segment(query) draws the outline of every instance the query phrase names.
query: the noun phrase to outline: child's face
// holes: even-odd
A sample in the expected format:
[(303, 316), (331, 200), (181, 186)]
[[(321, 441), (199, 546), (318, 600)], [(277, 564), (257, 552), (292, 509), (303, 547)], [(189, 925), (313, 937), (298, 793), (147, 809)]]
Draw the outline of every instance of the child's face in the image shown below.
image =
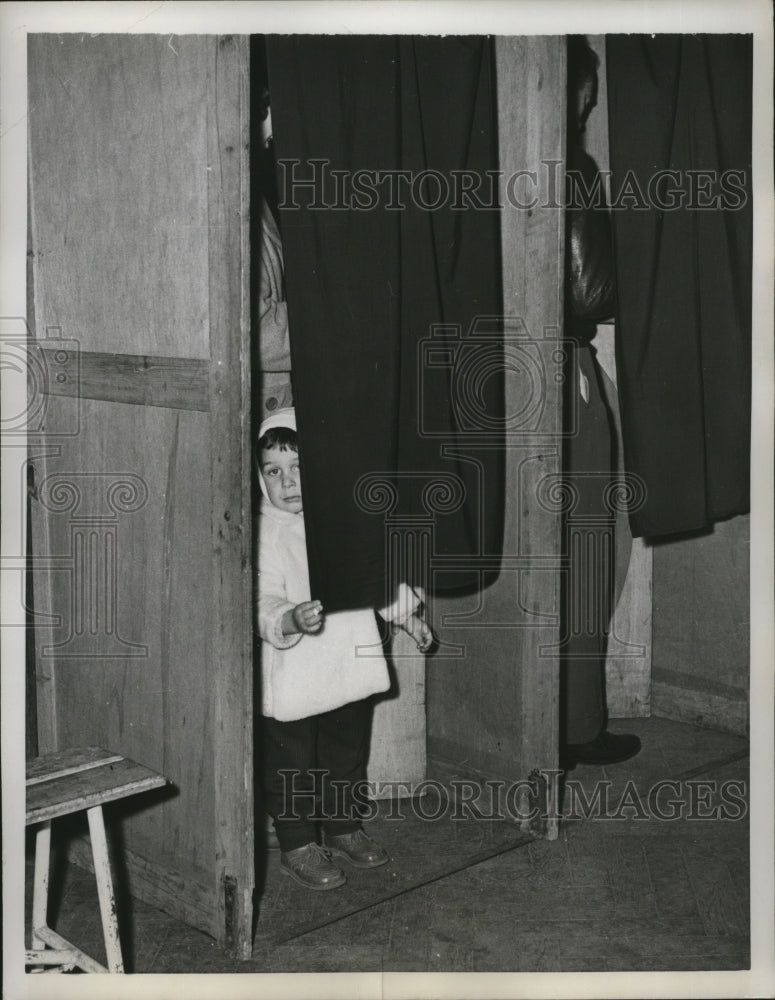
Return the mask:
[(269, 449), (262, 449), (260, 472), (266, 487), (270, 502), (275, 507), (294, 513), (302, 513), (302, 503), (298, 455), (295, 451), (274, 447)]

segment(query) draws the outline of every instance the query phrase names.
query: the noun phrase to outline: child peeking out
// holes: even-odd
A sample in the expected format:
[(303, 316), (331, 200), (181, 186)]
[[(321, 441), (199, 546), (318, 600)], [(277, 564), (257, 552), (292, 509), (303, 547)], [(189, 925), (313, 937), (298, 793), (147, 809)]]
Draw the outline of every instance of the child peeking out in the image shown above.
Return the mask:
[[(264, 805), (273, 820), (280, 846), (282, 871), (309, 889), (332, 890), (347, 880), (334, 858), (360, 868), (374, 868), (388, 862), (388, 854), (366, 834), (357, 815), (354, 789), (366, 776), (373, 695), (388, 689), (390, 681), (374, 611), (368, 608), (326, 614), (319, 600), (311, 599), (308, 571), (295, 416), (293, 407), (273, 412), (260, 426), (257, 456), (262, 497), (259, 534), (258, 625), (262, 643)], [(401, 584), (395, 603), (379, 612), (382, 618), (405, 629), (423, 652), (432, 644), (432, 634), (421, 613), (421, 599), (409, 586)], [(323, 844), (317, 841), (318, 820), (322, 830)]]

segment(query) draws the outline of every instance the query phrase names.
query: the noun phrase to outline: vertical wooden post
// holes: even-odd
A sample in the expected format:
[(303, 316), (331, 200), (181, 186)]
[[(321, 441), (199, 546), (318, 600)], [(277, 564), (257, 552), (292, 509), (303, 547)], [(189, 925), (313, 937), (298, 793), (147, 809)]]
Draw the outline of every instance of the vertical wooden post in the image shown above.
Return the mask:
[[(559, 736), (559, 660), (556, 647), (559, 634), (559, 599), (560, 511), (545, 502), (546, 489), (541, 487), (561, 472), (562, 412), (559, 353), (562, 346), (564, 267), (564, 214), (562, 209), (566, 127), (566, 60), (564, 37), (497, 37), (496, 56), (500, 166), (503, 175), (501, 231), (503, 270), (503, 296), (506, 336), (521, 321), (540, 360), (542, 409), (539, 422), (514, 436), (507, 431), (507, 487), (518, 494), (507, 502), (507, 538), (516, 529), (520, 533), (506, 552), (518, 552), (526, 567), (520, 573), (519, 596), (521, 607), (543, 625), (523, 629), (521, 642), (515, 651), (520, 681), (520, 727), (523, 769), (546, 776), (547, 819), (529, 822), (530, 828), (551, 838), (557, 837), (557, 820), (554, 813)], [(520, 412), (519, 384), (506, 377), (506, 414)], [(522, 188), (511, 180), (527, 169), (529, 185)]]
[(562, 306), (564, 267), (564, 222), (561, 202), (565, 139), (565, 42), (563, 37), (503, 37), (495, 40), (502, 212), (501, 216), (505, 337), (505, 430), (506, 464), (504, 549), (498, 579), (477, 594), (437, 599), (435, 621), (440, 639), (448, 651), (431, 656), (428, 673), (429, 768), (440, 776), (461, 775), (480, 780), (495, 777), (524, 790), (514, 812), (509, 803), (515, 796), (506, 795), (506, 812), (528, 831), (552, 838), (557, 835), (556, 797), (559, 727), (560, 508), (550, 486), (561, 473)]
[(211, 84), (208, 88), (208, 218), (210, 302), (210, 392), (213, 576), (213, 649), (216, 852), (217, 891), (221, 913), (217, 940), (238, 958), (249, 958), (252, 950), (252, 914), (254, 877), (252, 591), (250, 465), (249, 178), (249, 41), (247, 36), (224, 36), (216, 38), (210, 56)]
[[(35, 677), (36, 703), (34, 707), (37, 736), (37, 752), (41, 754), (58, 749), (55, 703), (55, 664), (52, 656), (44, 658), (41, 651), (47, 643), (48, 631), (41, 623), (41, 609), (53, 608), (51, 574), (43, 567), (34, 572), (31, 567), (34, 606), (39, 618), (33, 622), (35, 653)], [(33, 244), (35, 225), (34, 208), (35, 204), (31, 149), (28, 148), (28, 200), (27, 221), (28, 233), (27, 280), (27, 327), (29, 338), (37, 338), (36, 321), (36, 297), (38, 286), (36, 275), (37, 256)], [(37, 492), (38, 485), (47, 477), (47, 452), (38, 435), (34, 444), (28, 440), (28, 460), (31, 470), (33, 497)], [(52, 553), (48, 521), (38, 504), (33, 502), (29, 506), (32, 536), (36, 539), (38, 553)], [(38, 401), (29, 397), (31, 392), (42, 391), (34, 382), (28, 388), (28, 408)], [(51, 454), (56, 455), (58, 450), (54, 445)], [(31, 357), (34, 347), (30, 344)]]

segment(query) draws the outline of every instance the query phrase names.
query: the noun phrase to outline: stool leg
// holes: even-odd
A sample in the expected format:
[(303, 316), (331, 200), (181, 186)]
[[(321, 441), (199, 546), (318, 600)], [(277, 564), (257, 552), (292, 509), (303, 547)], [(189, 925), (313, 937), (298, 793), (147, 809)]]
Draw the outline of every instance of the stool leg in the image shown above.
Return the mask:
[(36, 930), (47, 927), (48, 886), (49, 882), (51, 825), (50, 821), (45, 821), (39, 827), (36, 833), (31, 939), (31, 949), (36, 950), (43, 950), (46, 946), (44, 941), (36, 935)]
[(117, 924), (116, 911), (102, 809), (100, 805), (87, 810), (94, 866), (98, 892), (105, 944), (108, 970), (112, 972), (123, 972), (123, 963)]

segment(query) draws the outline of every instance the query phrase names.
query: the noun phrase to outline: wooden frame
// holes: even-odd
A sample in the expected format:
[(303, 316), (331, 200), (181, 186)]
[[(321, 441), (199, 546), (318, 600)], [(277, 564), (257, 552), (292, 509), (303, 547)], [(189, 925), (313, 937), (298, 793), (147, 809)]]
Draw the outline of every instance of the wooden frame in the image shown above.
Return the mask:
[[(560, 383), (564, 261), (564, 217), (542, 171), (565, 163), (565, 38), (555, 37), (497, 37), (495, 41), (502, 213), (503, 300), (507, 345), (506, 412), (507, 418), (505, 544), (499, 579), (482, 594), (478, 607), (464, 597), (436, 601), (441, 639), (466, 647), (460, 668), (451, 660), (429, 663), (429, 752), (432, 770), (443, 777), (458, 774), (484, 779), (495, 776), (508, 782), (533, 777), (536, 801), (519, 806), (523, 829), (551, 838), (557, 837), (557, 777), (559, 726), (559, 585), (561, 510), (546, 501), (547, 487), (561, 472), (562, 399)], [(509, 415), (523, 410), (525, 385), (508, 377), (509, 350), (535, 371), (536, 421), (508, 426)], [(536, 171), (535, 206), (519, 208), (508, 181), (524, 171)]]
[[(213, 77), (208, 114), (219, 126), (209, 131), (209, 163), (215, 167), (210, 172), (208, 189), (210, 245), (210, 323), (211, 353), (210, 386), (213, 584), (212, 661), (216, 669), (215, 728), (215, 798), (219, 892), (219, 940), (239, 958), (251, 957), (254, 874), (253, 718), (253, 594), (251, 474), (249, 166), (249, 37), (224, 35), (213, 49)], [(238, 158), (238, 169), (221, 170), (224, 159)], [(230, 49), (237, 58), (223, 58)], [(240, 319), (235, 328), (235, 309)]]
[[(180, 36), (174, 48), (157, 36), (30, 36), (31, 129), (30, 136), (31, 322), (41, 358), (61, 366), (63, 379), (52, 378), (41, 388), (47, 415), (45, 431), (31, 437), (30, 457), (34, 467), (32, 512), (40, 753), (87, 740), (147, 762), (177, 784), (177, 796), (129, 810), (116, 827), (125, 845), (121, 856), (131, 892), (210, 933), (233, 954), (246, 959), (251, 953), (254, 879), (252, 557), (249, 260), (249, 37)], [(83, 537), (96, 538), (107, 521), (116, 536), (127, 527), (119, 596), (132, 605), (116, 617), (131, 636), (92, 634), (88, 651), (61, 643), (79, 586), (57, 571), (71, 572), (67, 518), (44, 497), (46, 481), (59, 474), (77, 485), (103, 477), (100, 489), (83, 485), (73, 519), (90, 520)], [(106, 516), (107, 474), (135, 483), (142, 495), (134, 513)], [(53, 330), (74, 339), (72, 351), (50, 342)], [(73, 856), (88, 864), (83, 844), (74, 843)], [(121, 260), (116, 287), (105, 280)], [(153, 170), (159, 171), (155, 185), (143, 180)], [(106, 121), (117, 132), (105, 143)]]

